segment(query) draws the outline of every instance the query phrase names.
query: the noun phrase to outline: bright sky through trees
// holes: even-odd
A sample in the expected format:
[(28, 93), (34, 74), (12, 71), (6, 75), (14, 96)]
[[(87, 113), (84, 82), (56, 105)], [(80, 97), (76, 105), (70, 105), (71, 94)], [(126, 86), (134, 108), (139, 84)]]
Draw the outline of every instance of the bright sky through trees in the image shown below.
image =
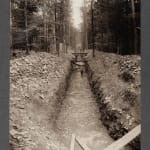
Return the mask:
[(81, 11), (81, 7), (83, 6), (84, 0), (71, 0), (72, 9), (72, 13), (73, 23), (75, 27), (79, 29), (80, 27), (80, 23), (82, 22)]

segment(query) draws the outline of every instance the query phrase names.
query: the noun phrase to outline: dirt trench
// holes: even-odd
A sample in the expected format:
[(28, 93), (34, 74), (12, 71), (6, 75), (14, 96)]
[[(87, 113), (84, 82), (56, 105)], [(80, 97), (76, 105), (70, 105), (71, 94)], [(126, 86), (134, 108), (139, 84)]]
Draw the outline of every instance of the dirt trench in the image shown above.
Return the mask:
[[(74, 70), (71, 75), (69, 85), (68, 89), (67, 87), (66, 95), (62, 103), (62, 105), (60, 111), (58, 115), (54, 129), (58, 136), (58, 140), (60, 144), (60, 148), (58, 148), (62, 150), (66, 150), (70, 149), (71, 139), (72, 134), (74, 134), (78, 137), (80, 137), (80, 140), (86, 144), (89, 149), (94, 150), (102, 150), (115, 141), (113, 139), (109, 134), (109, 133), (101, 119), (102, 118), (99, 109), (95, 96), (94, 96), (92, 91), (88, 80), (88, 76), (87, 72), (84, 72), (82, 76), (81, 73), (80, 69), (78, 70)], [(81, 150), (81, 148), (76, 142), (75, 146), (75, 150)], [(121, 149), (123, 150), (132, 150), (127, 146), (123, 148)]]
[[(66, 72), (65, 76), (63, 80), (59, 85), (59, 88), (55, 92), (53, 97), (50, 97), (50, 100), (54, 103), (49, 103), (49, 100), (45, 105), (44, 101), (40, 102), (40, 99), (32, 94), (33, 96), (31, 102), (26, 104), (25, 111), (23, 114), (27, 114), (22, 117), (25, 124), (24, 124), (23, 128), (20, 128), (24, 131), (19, 137), (20, 131), (13, 130), (14, 134), (13, 134), (15, 138), (11, 140), (13, 145), (12, 149), (17, 150), (21, 149), (26, 150), (50, 150), (48, 149), (55, 150), (69, 150), (70, 148), (71, 138), (72, 134), (76, 134), (91, 150), (97, 150), (102, 149), (106, 147), (114, 141), (109, 135), (109, 133), (105, 127), (100, 119), (101, 117), (97, 103), (95, 98), (91, 90), (90, 85), (88, 79), (88, 75), (84, 72), (83, 76), (81, 76), (81, 71), (76, 70), (72, 72)], [(75, 150), (80, 150), (81, 148), (76, 143)], [(21, 137), (21, 141), (12, 141)], [(33, 98), (36, 99), (33, 101)], [(35, 103), (30, 103), (33, 102), (37, 102)]]
[[(57, 119), (57, 131), (60, 135), (60, 139), (61, 143), (64, 143), (66, 148), (70, 148), (71, 136), (72, 134), (76, 134), (75, 135), (80, 137), (82, 141), (84, 141), (90, 149), (97, 150), (105, 148), (105, 147), (113, 142), (112, 138), (109, 136), (107, 131), (103, 125), (99, 118), (99, 111), (97, 105), (95, 101), (88, 82), (87, 76), (85, 73), (82, 77), (80, 71), (74, 71), (70, 80), (70, 85), (68, 90), (66, 94), (66, 98), (64, 99), (62, 107), (58, 118)], [(76, 147), (76, 149), (81, 149), (78, 147)]]

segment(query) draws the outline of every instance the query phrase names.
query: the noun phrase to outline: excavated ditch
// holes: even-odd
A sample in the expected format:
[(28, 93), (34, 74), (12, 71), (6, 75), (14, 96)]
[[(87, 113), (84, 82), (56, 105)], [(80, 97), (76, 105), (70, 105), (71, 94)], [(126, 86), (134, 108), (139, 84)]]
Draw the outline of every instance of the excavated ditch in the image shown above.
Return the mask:
[[(73, 133), (74, 134), (79, 137), (80, 137), (81, 141), (91, 149), (96, 150), (103, 149), (114, 142), (106, 128), (103, 124), (102, 120), (100, 120), (100, 116), (102, 117), (99, 111), (98, 106), (95, 99), (90, 87), (87, 74), (85, 71), (82, 76), (81, 71), (79, 65), (76, 69), (72, 72), (68, 89), (67, 89), (65, 98), (63, 100), (61, 108), (58, 116), (56, 122), (55, 131), (59, 136), (58, 140), (61, 144), (61, 150), (65, 150), (69, 149), (71, 141), (71, 137)], [(77, 143), (75, 145), (75, 149), (77, 150), (81, 150), (81, 149)], [(126, 147), (121, 150), (130, 150), (128, 149), (130, 148)], [(84, 69), (84, 67), (81, 68)]]
[[(123, 134), (127, 132), (119, 124), (119, 118), (118, 120), (119, 113), (112, 111), (107, 105), (104, 101), (103, 97), (103, 93), (100, 88), (100, 84), (101, 84), (98, 80), (93, 78), (94, 76), (87, 63), (86, 62), (86, 67), (87, 73), (85, 72), (82, 77), (80, 70), (74, 70), (73, 72), (71, 65), (69, 70), (57, 89), (51, 99), (53, 99), (53, 103), (49, 103), (45, 105), (36, 99), (36, 101), (32, 100), (33, 104), (31, 106), (30, 102), (27, 106), (28, 110), (32, 110), (32, 112), (26, 112), (27, 116), (26, 120), (30, 119), (29, 123), (26, 130), (30, 129), (31, 139), (25, 139), (27, 147), (23, 145), (22, 147), (33, 150), (34, 149), (41, 150), (45, 144), (46, 145), (45, 149), (50, 149), (58, 150), (59, 144), (60, 143), (61, 150), (65, 150), (69, 149), (71, 140), (71, 135), (75, 134), (81, 138), (83, 142), (85, 142), (88, 147), (95, 150), (106, 147), (114, 141), (110, 136), (111, 136), (116, 140), (118, 135), (115, 133)], [(17, 149), (17, 147), (20, 147), (20, 142), (14, 141), (14, 137), (12, 140), (10, 137), (12, 146), (11, 149)], [(111, 128), (114, 130), (110, 130), (110, 126), (114, 124)], [(34, 135), (36, 130), (37, 137)], [(79, 146), (75, 148), (80, 150)], [(116, 130), (120, 130), (120, 132), (116, 132)], [(46, 142), (44, 139), (46, 135)], [(117, 124), (113, 123), (117, 121)], [(46, 127), (50, 125), (52, 127)], [(34, 94), (32, 98), (34, 99)], [(129, 148), (125, 148), (126, 150)], [(94, 94), (96, 97), (95, 99)]]
[[(99, 119), (99, 113), (97, 105), (95, 101), (88, 82), (87, 76), (85, 73), (82, 77), (80, 71), (77, 70), (72, 73), (68, 90), (67, 90), (65, 98), (61, 107), (61, 110), (57, 119), (56, 127), (56, 131), (59, 136), (59, 139), (60, 143), (64, 145), (64, 150), (69, 149), (71, 141), (71, 137), (73, 133), (74, 134), (80, 138), (90, 149), (98, 150), (99, 149), (103, 149), (113, 142), (113, 140), (109, 135), (106, 129), (103, 125)], [(81, 150), (81, 149), (77, 143), (75, 145), (75, 149), (77, 150)]]

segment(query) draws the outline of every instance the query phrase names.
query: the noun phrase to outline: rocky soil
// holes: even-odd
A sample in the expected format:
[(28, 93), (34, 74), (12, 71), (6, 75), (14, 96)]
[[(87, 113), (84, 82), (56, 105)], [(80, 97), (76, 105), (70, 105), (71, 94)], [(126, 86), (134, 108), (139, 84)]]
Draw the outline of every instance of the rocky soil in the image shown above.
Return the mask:
[[(89, 81), (93, 92), (97, 100), (101, 114), (101, 119), (103, 123), (107, 128), (110, 134), (115, 140), (121, 137), (137, 125), (140, 124), (140, 84), (141, 86), (140, 79), (140, 70), (141, 72), (140, 64), (140, 60), (141, 60), (139, 56), (123, 56), (112, 54), (105, 53), (101, 52), (96, 52), (96, 59), (89, 58), (87, 65), (87, 69)], [(131, 143), (133, 149), (140, 150), (140, 144), (139, 137)]]
[[(121, 137), (134, 127), (140, 123), (140, 56), (121, 56), (113, 54), (109, 54), (100, 52), (96, 52), (96, 59), (89, 57), (86, 66), (90, 87), (89, 86), (86, 73), (82, 77), (80, 72), (76, 71), (71, 73), (70, 56), (57, 57), (50, 54), (41, 52), (42, 53), (32, 53), (28, 56), (22, 56), (19, 58), (14, 59), (10, 61), (10, 150), (64, 150), (69, 149), (70, 142), (72, 133), (79, 135), (83, 141), (85, 141), (90, 148), (99, 149), (100, 146), (105, 147), (114, 141), (109, 136), (109, 135), (115, 140)], [(131, 143), (135, 150), (140, 149), (139, 143), (139, 138), (138, 138)], [(91, 85), (93, 93), (89, 90)], [(105, 140), (104, 136), (108, 137)], [(95, 99), (93, 96), (94, 92)], [(96, 144), (95, 139), (97, 139)]]
[(67, 82), (69, 78), (70, 74), (70, 63), (69, 59), (65, 57), (63, 58), (59, 58), (50, 54), (46, 53), (33, 53), (30, 55), (25, 57), (23, 56), (20, 58), (14, 59), (10, 61), (10, 149), (13, 150), (58, 150), (59, 144), (57, 141), (57, 137), (53, 129), (53, 124), (55, 124), (56, 117), (60, 110), (63, 97), (65, 93), (67, 86)]

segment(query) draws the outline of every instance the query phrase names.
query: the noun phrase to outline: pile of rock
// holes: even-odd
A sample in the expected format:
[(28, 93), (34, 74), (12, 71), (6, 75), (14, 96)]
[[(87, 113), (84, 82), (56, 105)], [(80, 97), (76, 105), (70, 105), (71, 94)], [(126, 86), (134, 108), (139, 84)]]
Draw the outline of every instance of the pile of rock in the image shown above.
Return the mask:
[(20, 149), (29, 150), (39, 150), (43, 149), (45, 150), (54, 149), (54, 150), (58, 149), (59, 144), (56, 139), (55, 134), (51, 129), (55, 120), (57, 113), (62, 102), (63, 95), (65, 94), (65, 90), (67, 86), (67, 82), (70, 72), (70, 61), (66, 58), (59, 58), (48, 53), (32, 53), (31, 55), (11, 60), (10, 63), (10, 142), (12, 150)]
[[(124, 135), (133, 128), (140, 123), (140, 67), (140, 56), (121, 56), (119, 55), (100, 52), (96, 52), (96, 59), (89, 59), (87, 66), (87, 70), (92, 91), (96, 97), (99, 108), (101, 115), (101, 119), (103, 123), (107, 128), (110, 134), (114, 139), (118, 139)], [(136, 149), (140, 149), (139, 143), (140, 144), (139, 138), (132, 142), (132, 146)]]

